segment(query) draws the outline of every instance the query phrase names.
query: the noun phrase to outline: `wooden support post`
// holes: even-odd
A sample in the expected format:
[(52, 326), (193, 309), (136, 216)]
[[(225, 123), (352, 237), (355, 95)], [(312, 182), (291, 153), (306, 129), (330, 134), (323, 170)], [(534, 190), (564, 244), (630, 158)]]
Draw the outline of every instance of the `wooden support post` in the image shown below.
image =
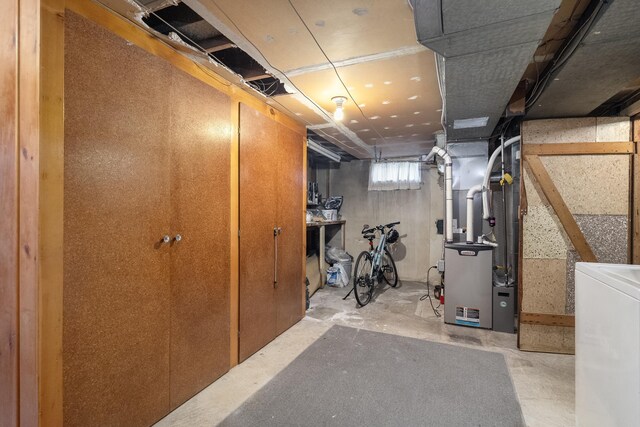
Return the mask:
[(597, 262), (596, 258), (593, 252), (580, 229), (553, 182), (546, 169), (537, 155), (524, 155), (525, 161), (529, 167), (533, 176), (540, 186), (546, 198), (554, 210), (574, 247), (583, 261), (588, 262)]
[(0, 219), (0, 235), (4, 237), (0, 248), (0, 424), (8, 426), (17, 426), (19, 421), (18, 400), (18, 357), (19, 338), (18, 319), (18, 255), (19, 251), (18, 240), (19, 213), (18, 182), (19, 161), (18, 138), (18, 19), (19, 2), (14, 0), (4, 2), (3, 12), (0, 16), (0, 91), (0, 120), (2, 127), (0, 134)]
[(640, 264), (640, 155), (638, 152), (638, 145), (640, 142), (640, 118), (637, 118), (632, 121), (632, 130), (633, 142), (635, 149), (634, 153), (631, 157), (631, 228), (631, 238), (630, 242), (631, 252), (631, 264)]

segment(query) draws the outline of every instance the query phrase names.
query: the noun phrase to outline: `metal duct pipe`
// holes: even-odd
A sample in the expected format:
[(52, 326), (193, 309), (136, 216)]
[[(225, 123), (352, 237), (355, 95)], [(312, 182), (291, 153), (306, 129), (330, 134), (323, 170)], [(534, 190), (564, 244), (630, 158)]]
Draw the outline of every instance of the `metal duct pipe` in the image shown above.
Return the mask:
[(474, 196), (478, 193), (482, 192), (482, 185), (479, 184), (472, 187), (468, 190), (466, 198), (467, 202), (467, 216), (466, 239), (467, 243), (470, 244), (474, 243), (474, 228), (473, 224), (474, 218), (473, 206)]
[(491, 172), (493, 168), (496, 158), (502, 153), (503, 149), (515, 143), (520, 142), (522, 136), (518, 135), (518, 136), (511, 138), (493, 152), (488, 162), (487, 168), (485, 174), (482, 186), (483, 214), (483, 219), (488, 220), (490, 216), (489, 197), (489, 183)]
[(442, 148), (435, 146), (427, 156), (426, 160), (427, 162), (436, 155), (440, 156), (445, 161), (445, 201), (446, 199), (445, 208), (445, 239), (447, 243), (453, 243), (453, 202), (452, 179), (452, 160), (449, 154)]

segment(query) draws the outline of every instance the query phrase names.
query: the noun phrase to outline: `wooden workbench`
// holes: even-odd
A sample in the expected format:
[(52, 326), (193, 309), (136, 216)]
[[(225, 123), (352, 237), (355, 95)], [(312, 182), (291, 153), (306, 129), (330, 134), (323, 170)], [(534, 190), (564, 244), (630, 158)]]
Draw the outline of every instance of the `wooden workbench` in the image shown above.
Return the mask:
[(341, 229), (341, 248), (345, 251), (346, 237), (346, 220), (339, 220), (337, 221), (329, 221), (307, 222), (307, 229), (314, 228), (319, 228), (319, 241), (318, 254), (322, 280), (322, 287), (326, 282), (325, 253), (326, 240), (325, 242), (326, 235), (325, 226), (339, 226)]

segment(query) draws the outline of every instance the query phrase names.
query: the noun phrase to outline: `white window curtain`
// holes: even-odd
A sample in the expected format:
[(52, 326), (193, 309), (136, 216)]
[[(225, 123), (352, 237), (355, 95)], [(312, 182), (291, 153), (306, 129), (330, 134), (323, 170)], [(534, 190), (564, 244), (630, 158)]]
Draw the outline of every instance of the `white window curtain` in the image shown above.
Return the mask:
[(371, 163), (368, 190), (373, 191), (404, 190), (416, 190), (421, 188), (421, 171), (419, 162), (381, 162), (379, 163)]

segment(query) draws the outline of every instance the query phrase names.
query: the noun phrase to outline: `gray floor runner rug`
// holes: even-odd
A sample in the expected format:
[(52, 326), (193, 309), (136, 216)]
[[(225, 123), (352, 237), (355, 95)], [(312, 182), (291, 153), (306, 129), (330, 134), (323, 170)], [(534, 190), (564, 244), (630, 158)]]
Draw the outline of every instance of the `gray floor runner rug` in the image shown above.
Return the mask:
[(520, 426), (524, 423), (503, 354), (338, 326), (334, 326), (220, 424), (226, 426)]

